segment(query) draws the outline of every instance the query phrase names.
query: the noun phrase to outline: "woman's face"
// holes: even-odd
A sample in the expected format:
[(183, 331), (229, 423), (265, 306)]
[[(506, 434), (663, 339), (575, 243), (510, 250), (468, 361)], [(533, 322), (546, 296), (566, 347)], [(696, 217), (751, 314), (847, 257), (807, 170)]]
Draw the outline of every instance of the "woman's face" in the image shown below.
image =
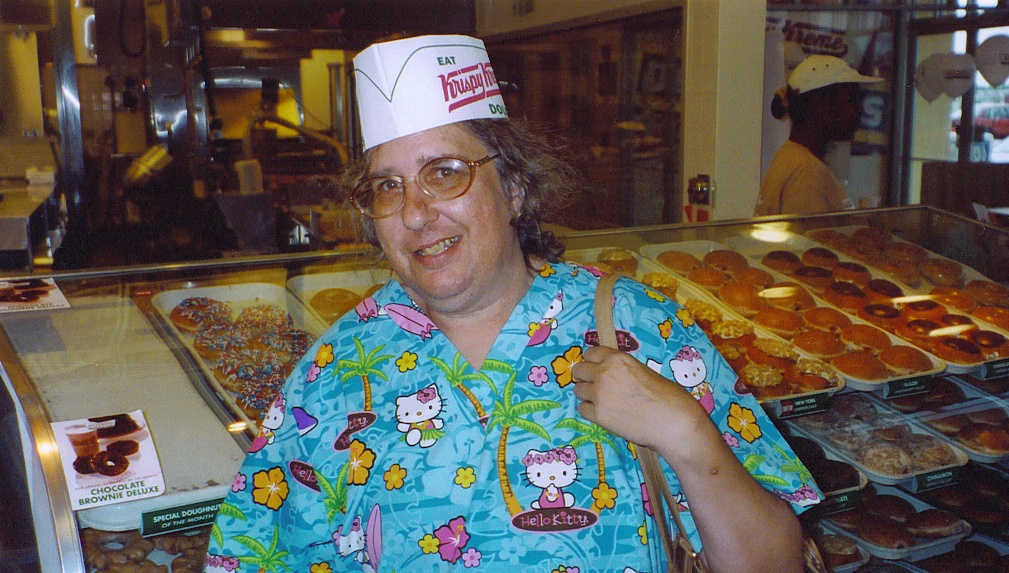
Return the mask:
[(518, 205), (508, 197), (497, 173), (494, 161), (477, 168), (473, 184), (465, 194), (449, 201), (436, 201), (417, 187), (414, 178), (422, 166), (438, 157), (451, 156), (474, 162), (494, 153), (462, 127), (450, 124), (399, 138), (381, 145), (373, 152), (368, 175), (397, 175), (406, 178), (404, 206), (392, 216), (374, 221), (376, 234), (385, 255), (404, 286), (419, 305), (442, 312), (465, 313), (508, 297), (509, 289), (516, 288), (510, 277), (525, 276), (526, 269), (516, 232), (509, 222)]

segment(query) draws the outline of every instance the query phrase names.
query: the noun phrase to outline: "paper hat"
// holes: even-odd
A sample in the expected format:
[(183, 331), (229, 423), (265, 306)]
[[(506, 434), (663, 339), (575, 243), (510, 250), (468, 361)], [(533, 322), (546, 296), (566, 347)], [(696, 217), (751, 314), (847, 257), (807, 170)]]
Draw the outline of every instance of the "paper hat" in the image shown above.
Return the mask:
[(507, 117), (504, 102), (484, 44), (481, 40), (461, 35), (438, 35), (417, 37), (374, 44), (358, 54), (354, 59), (357, 99), (365, 150), (400, 137), (443, 125), (473, 119)]
[(843, 60), (834, 56), (820, 55), (811, 55), (798, 64), (790, 75), (788, 82), (789, 86), (800, 93), (804, 93), (831, 85), (845, 83), (872, 83), (882, 81), (880, 77), (867, 76), (860, 74), (852, 68)]

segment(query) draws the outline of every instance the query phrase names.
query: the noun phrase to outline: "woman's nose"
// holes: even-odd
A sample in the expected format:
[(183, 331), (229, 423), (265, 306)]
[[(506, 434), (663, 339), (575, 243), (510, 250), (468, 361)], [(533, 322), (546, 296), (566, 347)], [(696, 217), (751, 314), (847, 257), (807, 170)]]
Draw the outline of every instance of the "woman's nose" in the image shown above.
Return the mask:
[(437, 219), (438, 213), (434, 206), (435, 199), (429, 195), (418, 186), (415, 179), (404, 182), (404, 203), (400, 213), (405, 227), (412, 230), (422, 229), (425, 225)]

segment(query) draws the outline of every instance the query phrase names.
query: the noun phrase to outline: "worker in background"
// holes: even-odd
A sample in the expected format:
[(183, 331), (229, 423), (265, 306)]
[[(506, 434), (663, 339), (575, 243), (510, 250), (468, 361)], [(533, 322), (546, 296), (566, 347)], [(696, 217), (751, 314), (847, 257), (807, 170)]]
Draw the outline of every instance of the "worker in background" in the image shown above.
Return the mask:
[(783, 214), (811, 214), (855, 208), (853, 202), (823, 160), (831, 142), (852, 140), (862, 112), (860, 84), (882, 81), (882, 78), (859, 74), (840, 58), (823, 55), (813, 55), (800, 62), (789, 77), (788, 83), (775, 96), (771, 106), (772, 113), (778, 120), (787, 115), (791, 122), (789, 138), (776, 154), (762, 182), (754, 212), (756, 216)]

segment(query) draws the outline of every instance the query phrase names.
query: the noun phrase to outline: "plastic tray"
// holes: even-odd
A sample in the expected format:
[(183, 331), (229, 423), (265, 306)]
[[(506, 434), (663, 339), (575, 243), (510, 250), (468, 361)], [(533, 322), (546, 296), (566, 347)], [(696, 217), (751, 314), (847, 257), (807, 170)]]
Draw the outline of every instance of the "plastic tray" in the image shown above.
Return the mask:
[[(841, 536), (852, 540), (856, 542), (856, 548), (859, 556), (857, 560), (841, 566), (835, 567), (830, 570), (834, 573), (853, 573), (868, 562), (871, 556), (857, 541), (856, 537), (850, 533), (839, 528), (832, 528), (828, 529), (821, 524), (818, 526), (822, 533), (821, 534)], [(827, 555), (821, 545), (820, 549), (823, 557), (826, 559)]]
[[(920, 489), (919, 479), (934, 475), (944, 475), (954, 468), (965, 465), (970, 459), (963, 450), (946, 439), (938, 438), (935, 433), (921, 426), (916, 422), (882, 405), (880, 401), (867, 396), (861, 396), (866, 402), (876, 408), (876, 413), (885, 416), (885, 424), (878, 421), (876, 426), (852, 424), (849, 429), (853, 432), (862, 431), (855, 443), (862, 443), (861, 436), (866, 432), (903, 424), (907, 424), (912, 434), (922, 434), (939, 439), (949, 445), (955, 455), (955, 461), (950, 464), (902, 474), (885, 474), (866, 467), (854, 454), (855, 449), (846, 449), (840, 446), (838, 439), (844, 436), (844, 428), (834, 426), (819, 430), (813, 427), (816, 419), (809, 417), (785, 421), (793, 434), (812, 439), (821, 445), (825, 451), (833, 454), (839, 459), (849, 463), (864, 473), (869, 480), (882, 485), (899, 486), (912, 492)], [(860, 395), (848, 393), (840, 396), (836, 396), (834, 406), (838, 406), (838, 400), (858, 399)], [(829, 411), (818, 416), (836, 416)]]
[[(760, 258), (770, 250), (783, 249), (783, 245), (793, 245), (800, 253), (802, 249), (801, 245), (816, 244), (803, 236), (783, 232), (779, 237), (784, 241), (780, 243), (768, 243), (745, 237), (730, 238), (730, 244), (726, 244), (709, 241), (693, 241), (650, 246), (642, 248), (642, 254), (656, 257), (666, 250), (677, 250), (698, 256), (716, 249), (733, 249), (746, 257), (751, 266), (765, 270), (771, 274), (777, 281), (795, 281), (789, 277), (760, 264)], [(906, 377), (896, 376), (881, 380), (864, 380), (838, 372), (844, 379), (846, 387), (850, 389), (877, 393), (884, 396), (889, 395), (892, 388), (899, 387), (902, 383), (940, 374), (947, 370), (949, 364), (925, 351), (933, 366), (931, 370)], [(909, 345), (902, 339), (884, 331), (894, 344)], [(817, 306), (833, 306), (814, 295), (814, 300)], [(857, 316), (849, 315), (853, 323), (870, 324)], [(711, 294), (710, 298), (719, 300)]]
[[(906, 415), (920, 424), (935, 435), (948, 440), (965, 451), (970, 459), (978, 462), (992, 464), (1009, 460), (1009, 451), (1002, 454), (992, 454), (977, 450), (954, 436), (947, 436), (931, 425), (931, 421), (956, 415), (967, 415), (971, 413), (992, 410), (999, 410), (1009, 417), (1009, 404), (1005, 400), (988, 395), (968, 384), (962, 382), (953, 377), (947, 377), (943, 379), (955, 384), (964, 394), (964, 400), (936, 409), (930, 409)], [(885, 407), (891, 407), (884, 402)]]
[[(692, 283), (661, 265), (634, 253), (639, 265), (634, 277), (639, 280), (647, 273), (652, 272), (666, 273), (674, 276), (681, 282), (677, 292), (677, 302), (683, 304), (690, 299), (698, 299), (717, 307), (728, 320), (746, 320), (706, 290)], [(758, 399), (758, 401), (769, 414), (776, 417), (787, 416), (795, 406), (796, 402), (829, 396), (844, 389), (845, 385), (844, 378), (834, 370), (836, 384), (826, 390), (794, 394), (772, 399)], [(565, 257), (574, 262), (590, 265), (602, 249), (585, 249), (567, 252)], [(753, 325), (755, 334), (760, 338), (783, 339), (757, 325)], [(812, 356), (797, 350), (801, 358), (813, 359)]]
[(389, 269), (374, 268), (365, 270), (332, 271), (301, 275), (290, 278), (287, 282), (287, 288), (318, 321), (328, 326), (329, 322), (311, 306), (312, 298), (321, 291), (327, 288), (341, 288), (349, 290), (363, 296), (367, 290), (376, 285), (384, 284), (392, 277), (392, 273)]
[(325, 325), (311, 313), (306, 308), (293, 294), (281, 286), (267, 283), (244, 283), (238, 284), (165, 291), (152, 297), (152, 303), (169, 329), (185, 346), (201, 369), (209, 385), (215, 390), (232, 412), (241, 418), (253, 430), (258, 429), (258, 424), (248, 416), (235, 400), (236, 393), (226, 389), (218, 382), (214, 372), (215, 364), (203, 358), (193, 347), (194, 335), (190, 333), (184, 333), (174, 325), (170, 318), (170, 314), (173, 308), (185, 299), (193, 297), (206, 297), (229, 303), (237, 314), (241, 309), (257, 305), (272, 304), (286, 310), (291, 317), (295, 327), (319, 336), (325, 329)]
[[(893, 549), (879, 546), (866, 540), (852, 532), (847, 532), (827, 520), (821, 524), (825, 529), (835, 532), (843, 532), (854, 536), (856, 542), (870, 554), (882, 559), (895, 560), (916, 561), (947, 552), (952, 551), (958, 542), (971, 534), (970, 524), (964, 522), (967, 530), (960, 534), (938, 539), (915, 538), (916, 543), (909, 548)], [(917, 512), (934, 507), (898, 489), (884, 486), (879, 486), (876, 493), (897, 496), (909, 501)]]

